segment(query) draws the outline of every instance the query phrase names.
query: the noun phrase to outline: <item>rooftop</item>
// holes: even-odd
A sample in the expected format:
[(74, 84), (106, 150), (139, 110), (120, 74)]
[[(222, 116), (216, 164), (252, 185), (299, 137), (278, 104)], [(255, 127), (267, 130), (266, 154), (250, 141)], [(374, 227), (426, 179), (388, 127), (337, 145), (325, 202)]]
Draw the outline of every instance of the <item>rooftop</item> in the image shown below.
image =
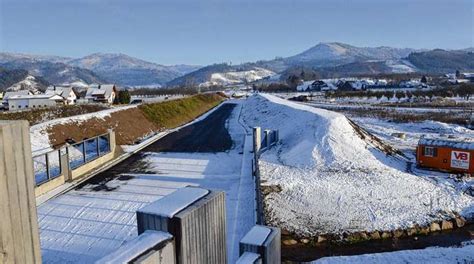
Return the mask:
[(441, 135), (438, 137), (421, 137), (418, 143), (419, 145), (423, 145), (443, 147), (447, 147), (459, 149), (470, 150), (474, 150), (474, 138), (470, 137), (459, 137), (451, 135)]

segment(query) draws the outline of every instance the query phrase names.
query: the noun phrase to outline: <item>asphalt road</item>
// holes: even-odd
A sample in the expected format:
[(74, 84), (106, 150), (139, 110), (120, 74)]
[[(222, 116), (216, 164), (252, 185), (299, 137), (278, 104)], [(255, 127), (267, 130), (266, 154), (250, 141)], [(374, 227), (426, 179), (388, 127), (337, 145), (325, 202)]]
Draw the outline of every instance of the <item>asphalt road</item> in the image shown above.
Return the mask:
[[(226, 103), (221, 106), (210, 114), (204, 119), (187, 126), (164, 137), (147, 147), (111, 168), (93, 177), (76, 188), (79, 189), (88, 184), (93, 184), (97, 185), (97, 191), (102, 190), (109, 191), (105, 183), (115, 178), (120, 174), (125, 173), (147, 173), (146, 165), (142, 160), (145, 152), (189, 152), (193, 153), (198, 152), (223, 152), (231, 149), (233, 144), (232, 139), (226, 127), (226, 122), (229, 118), (232, 112), (237, 105), (230, 103)], [(125, 181), (127, 177), (122, 176)]]
[(142, 151), (147, 152), (222, 152), (231, 149), (232, 145), (232, 139), (225, 125), (236, 104), (226, 103), (213, 112), (207, 117), (205, 119), (187, 126), (173, 133), (169, 134), (151, 145), (147, 147)]

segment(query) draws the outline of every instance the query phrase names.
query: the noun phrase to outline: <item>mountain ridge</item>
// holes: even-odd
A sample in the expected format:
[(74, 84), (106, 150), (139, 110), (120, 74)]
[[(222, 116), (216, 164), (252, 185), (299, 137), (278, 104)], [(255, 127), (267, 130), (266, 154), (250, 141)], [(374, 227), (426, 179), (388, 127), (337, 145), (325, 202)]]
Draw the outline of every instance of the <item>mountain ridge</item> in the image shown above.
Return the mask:
[[(197, 66), (184, 64), (174, 65), (164, 65), (137, 58), (121, 53), (109, 53), (97, 52), (78, 58), (44, 55), (33, 55), (21, 53), (10, 53), (0, 52), (0, 66), (9, 69), (26, 69), (30, 74), (42, 77), (50, 83), (81, 81), (85, 83), (98, 82), (113, 82), (119, 85), (131, 87), (150, 87), (196, 85), (207, 83), (220, 83), (211, 81), (212, 76), (235, 76), (247, 76), (247, 72), (254, 73), (263, 70), (267, 70), (278, 74), (295, 70), (291, 69), (304, 68), (315, 69), (326, 74), (333, 72), (337, 75), (373, 73), (400, 73), (418, 71), (440, 73), (451, 72), (458, 69), (467, 70), (474, 70), (472, 54), (474, 48), (470, 47), (465, 49), (456, 50), (396, 48), (386, 46), (370, 47), (359, 47), (339, 42), (321, 42), (305, 50), (292, 56), (233, 65), (218, 63), (205, 66)], [(263, 75), (256, 74), (256, 77), (267, 78)], [(242, 82), (247, 82), (247, 78), (242, 78)], [(350, 69), (357, 66), (359, 69)]]

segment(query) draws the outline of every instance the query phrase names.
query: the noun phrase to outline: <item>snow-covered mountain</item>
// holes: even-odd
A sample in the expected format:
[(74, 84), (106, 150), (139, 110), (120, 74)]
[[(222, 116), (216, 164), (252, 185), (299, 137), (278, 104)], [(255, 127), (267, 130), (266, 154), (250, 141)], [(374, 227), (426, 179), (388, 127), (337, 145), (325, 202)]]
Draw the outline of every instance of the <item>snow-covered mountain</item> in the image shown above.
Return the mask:
[(63, 63), (67, 62), (71, 60), (71, 58), (51, 55), (36, 55), (34, 54), (16, 53), (0, 52), (0, 63), (3, 63), (19, 61), (43, 61), (57, 63)]
[(399, 60), (408, 56), (408, 55), (417, 50), (406, 48), (378, 47), (359, 47), (337, 42), (331, 42), (327, 43), (320, 43), (311, 48), (293, 56), (269, 61), (259, 62), (264, 66), (271, 69), (282, 70), (295, 66), (316, 67), (331, 67), (355, 62), (372, 61)]
[(12, 53), (0, 53), (0, 66), (9, 69), (24, 69), (29, 71), (31, 75), (41, 76), (50, 82), (55, 84), (76, 82), (91, 83), (97, 83), (110, 82), (125, 86), (160, 86), (169, 81), (199, 68), (199, 66), (189, 65), (175, 65), (167, 66), (154, 63), (135, 58), (124, 54), (102, 53), (96, 53), (80, 58), (71, 58), (65, 57), (36, 55)]
[[(319, 68), (323, 73), (334, 72), (338, 72), (350, 74), (406, 72), (410, 72), (415, 71), (415, 67), (403, 59), (416, 50), (407, 48), (375, 47), (357, 47), (342, 43), (334, 42), (328, 43), (320, 43), (309, 49), (293, 56), (265, 61), (260, 61), (253, 63), (246, 63), (241, 65), (224, 67), (220, 64), (211, 65), (180, 77), (168, 83), (169, 86), (184, 85), (191, 83), (206, 84), (234, 84), (238, 82), (229, 80), (234, 79), (231, 72), (240, 71), (247, 71), (257, 69), (275, 73), (283, 73), (282, 76), (286, 76), (285, 72), (291, 71), (296, 67), (301, 73), (301, 68)], [(243, 70), (235, 70), (239, 68), (247, 68)], [(263, 74), (263, 78), (270, 75)], [(240, 83), (245, 82), (241, 79)]]
[(65, 64), (70, 60), (70, 58), (51, 56), (31, 55), (8, 53), (0, 53), (0, 67), (10, 70), (26, 70), (31, 75), (41, 77), (48, 82), (52, 84), (70, 83), (72, 82), (79, 81), (87, 83), (100, 83), (105, 80), (93, 72), (89, 70)]
[(132, 86), (149, 86), (153, 85), (160, 86), (169, 81), (185, 74), (198, 68), (198, 66), (181, 65), (175, 66), (166, 66), (146, 61), (123, 54), (109, 53), (97, 53), (69, 61), (68, 64), (78, 67), (88, 69), (96, 73), (106, 79), (121, 85)]
[(302, 62), (305, 61), (326, 61), (346, 59), (354, 60), (356, 59), (379, 60), (399, 59), (408, 56), (411, 52), (415, 51), (414, 49), (404, 48), (404, 49), (388, 47), (357, 47), (342, 43), (332, 42), (330, 43), (320, 43), (313, 47), (297, 55), (287, 58), (289, 60)]

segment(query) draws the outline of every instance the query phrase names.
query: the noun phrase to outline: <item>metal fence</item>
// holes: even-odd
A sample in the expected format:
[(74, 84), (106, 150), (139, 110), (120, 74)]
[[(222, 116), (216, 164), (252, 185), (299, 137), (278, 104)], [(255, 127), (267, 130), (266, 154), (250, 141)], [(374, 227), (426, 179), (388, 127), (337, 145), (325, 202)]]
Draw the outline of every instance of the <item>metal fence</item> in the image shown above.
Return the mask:
[(67, 151), (69, 164), (69, 168), (73, 169), (77, 168), (91, 161), (96, 159), (101, 156), (110, 152), (110, 134), (104, 134), (96, 137), (87, 139), (83, 141), (73, 144), (67, 147)]
[(59, 149), (33, 157), (33, 162), (35, 175), (35, 179), (36, 185), (39, 185), (57, 177), (61, 175), (62, 171), (61, 170), (61, 161), (60, 157), (61, 149)]
[(100, 135), (56, 150), (33, 157), (33, 161), (35, 174), (35, 181), (37, 186), (49, 181), (61, 175), (62, 173), (61, 155), (67, 154), (68, 168), (72, 170), (77, 168), (102, 156), (110, 152), (111, 151), (110, 140), (110, 133)]

